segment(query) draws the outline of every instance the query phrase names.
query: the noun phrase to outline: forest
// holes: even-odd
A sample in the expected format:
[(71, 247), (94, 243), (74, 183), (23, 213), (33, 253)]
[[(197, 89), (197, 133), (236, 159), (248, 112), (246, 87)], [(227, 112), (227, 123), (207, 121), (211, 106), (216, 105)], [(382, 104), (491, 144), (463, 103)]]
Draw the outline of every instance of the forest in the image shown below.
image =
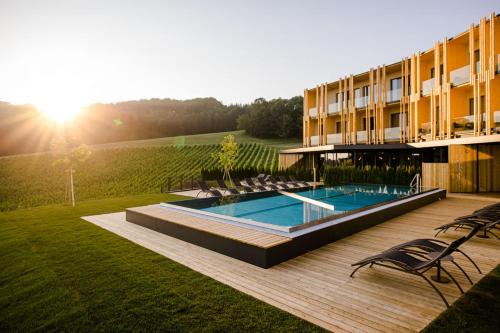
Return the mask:
[(98, 103), (83, 108), (71, 122), (61, 125), (50, 121), (32, 105), (15, 105), (0, 101), (0, 155), (8, 155), (46, 151), (50, 149), (51, 142), (62, 129), (80, 143), (94, 144), (185, 135), (231, 131), (237, 129), (243, 129), (250, 135), (261, 138), (287, 138), (300, 137), (302, 133), (302, 96), (285, 99), (267, 100), (260, 98), (249, 104), (237, 104), (225, 105), (214, 98), (198, 98), (189, 100), (161, 99), (140, 100), (106, 104)]

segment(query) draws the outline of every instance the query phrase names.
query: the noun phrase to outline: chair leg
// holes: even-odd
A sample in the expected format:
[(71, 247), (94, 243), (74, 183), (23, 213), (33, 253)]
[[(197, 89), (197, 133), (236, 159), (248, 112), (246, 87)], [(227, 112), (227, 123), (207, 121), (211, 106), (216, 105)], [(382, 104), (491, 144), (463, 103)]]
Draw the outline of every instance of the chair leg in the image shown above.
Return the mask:
[(456, 250), (461, 253), (463, 255), (473, 264), (480, 274), (482, 274), (481, 270), (479, 268), (475, 262), (465, 253), (459, 249)]
[(434, 284), (427, 278), (422, 274), (420, 273), (416, 274), (420, 276), (438, 293), (438, 294), (441, 298), (447, 307), (449, 308), (450, 306), (448, 302), (444, 296)]
[(462, 294), (464, 293), (463, 289), (461, 287), (458, 283), (456, 279), (445, 269), (443, 268), (445, 267), (441, 267), (441, 268), (451, 279), (456, 285)]
[(468, 274), (463, 270), (461, 266), (459, 266), (454, 260), (450, 261), (458, 268), (459, 268), (466, 277), (470, 283), (472, 286), (473, 284), (473, 283)]
[(354, 269), (352, 273), (351, 272), (350, 277), (353, 277), (356, 272), (361, 268), (369, 264), (370, 263), (366, 263), (364, 264), (363, 264)]

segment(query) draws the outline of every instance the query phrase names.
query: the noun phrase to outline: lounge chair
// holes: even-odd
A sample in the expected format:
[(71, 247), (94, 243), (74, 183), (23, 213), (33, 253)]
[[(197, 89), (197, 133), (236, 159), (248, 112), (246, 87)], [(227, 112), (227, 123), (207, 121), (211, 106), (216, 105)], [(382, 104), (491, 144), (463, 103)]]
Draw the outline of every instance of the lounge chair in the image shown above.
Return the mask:
[(266, 182), (263, 177), (258, 177), (257, 179), (261, 185), (265, 187), (266, 186), (268, 187), (272, 190), (278, 190), (281, 189), (277, 186), (271, 183), (271, 184)]
[(291, 187), (286, 184), (282, 183), (278, 183), (276, 179), (274, 177), (270, 176), (268, 177), (270, 182), (274, 185), (280, 187), (282, 189), (291, 189), (289, 188)]
[(232, 179), (235, 186), (242, 189), (243, 191), (247, 193), (251, 193), (256, 192), (252, 188), (246, 185), (243, 185), (238, 178), (234, 178)]
[(456, 280), (441, 264), (441, 260), (450, 260), (450, 255), (457, 250), (459, 246), (469, 239), (465, 236), (452, 242), (440, 252), (431, 252), (427, 254), (419, 254), (412, 251), (405, 251), (404, 249), (394, 250), (390, 249), (381, 253), (364, 259), (352, 264), (352, 266), (357, 266), (350, 275), (351, 278), (361, 268), (368, 265), (371, 267), (375, 265), (397, 270), (422, 277), (439, 295), (448, 308), (449, 304), (441, 291), (423, 274), (433, 268), (437, 268), (437, 274), (431, 278), (438, 282), (442, 282), (441, 271), (445, 272), (452, 280), (463, 295), (463, 290)]
[(291, 176), (288, 176), (289, 179), (294, 182), (304, 187), (310, 187), (312, 186), (308, 183), (303, 181), (298, 181), (295, 177)]
[(221, 189), (226, 192), (227, 192), (232, 195), (237, 195), (241, 193), (235, 188), (229, 188), (226, 184), (223, 179), (218, 179), (217, 181), (220, 189)]
[(197, 198), (201, 193), (205, 193), (205, 194), (207, 197), (209, 193), (210, 194), (214, 197), (222, 197), (222, 193), (218, 190), (213, 188), (208, 187), (208, 186), (205, 181), (202, 180), (197, 182), (200, 188), (200, 192), (197, 194)]
[(500, 223), (500, 219), (492, 219), (484, 217), (474, 216), (471, 215), (462, 217), (450, 223), (445, 224), (436, 228), (437, 232), (435, 235), (435, 237), (441, 233), (441, 232), (445, 233), (448, 229), (453, 228), (456, 230), (460, 229), (464, 229), (469, 230), (479, 227), (482, 232), (481, 234), (477, 235), (477, 237), (484, 238), (489, 238), (488, 234), (490, 234), (496, 238), (500, 240), (499, 236), (492, 232), (492, 230), (498, 230), (498, 226)]
[[(392, 247), (388, 250), (403, 250), (409, 253), (428, 255), (430, 253), (439, 253), (445, 250), (450, 244), (440, 240), (434, 239), (416, 239)], [(458, 248), (456, 248), (455, 251), (462, 254), (466, 258), (471, 262), (480, 274), (483, 274), (477, 265), (468, 255)], [(447, 260), (451, 262), (460, 269), (472, 285), (472, 281), (468, 275), (454, 260), (451, 256)], [(471, 239), (480, 229), (479, 227), (472, 229), (470, 233), (466, 236), (464, 241)]]
[(283, 183), (293, 188), (296, 188), (303, 187), (299, 185), (294, 182), (291, 182), (287, 180), (284, 176), (278, 176), (278, 179)]
[(260, 191), (267, 191), (267, 188), (263, 187), (265, 186), (255, 184), (251, 178), (245, 178), (245, 182), (252, 188), (254, 189), (258, 189)]

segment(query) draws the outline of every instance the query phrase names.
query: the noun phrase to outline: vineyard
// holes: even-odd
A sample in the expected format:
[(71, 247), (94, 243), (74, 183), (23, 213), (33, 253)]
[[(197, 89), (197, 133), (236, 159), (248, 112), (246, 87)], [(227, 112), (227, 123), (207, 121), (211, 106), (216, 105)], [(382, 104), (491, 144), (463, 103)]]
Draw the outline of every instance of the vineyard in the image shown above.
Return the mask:
[[(75, 171), (75, 185), (77, 200), (122, 196), (131, 194), (152, 193), (159, 192), (169, 177), (199, 178), (202, 169), (212, 169), (216, 167), (216, 162), (212, 155), (221, 146), (214, 144), (204, 145), (147, 147), (141, 148), (111, 148), (94, 150), (88, 161)], [(40, 154), (25, 156), (16, 156), (0, 158), (0, 211), (33, 206), (63, 202), (65, 193), (65, 176), (63, 171), (52, 166), (53, 157), (49, 154)], [(239, 156), (236, 168), (254, 168), (258, 170), (273, 170), (277, 168), (278, 148), (257, 143), (239, 144)]]

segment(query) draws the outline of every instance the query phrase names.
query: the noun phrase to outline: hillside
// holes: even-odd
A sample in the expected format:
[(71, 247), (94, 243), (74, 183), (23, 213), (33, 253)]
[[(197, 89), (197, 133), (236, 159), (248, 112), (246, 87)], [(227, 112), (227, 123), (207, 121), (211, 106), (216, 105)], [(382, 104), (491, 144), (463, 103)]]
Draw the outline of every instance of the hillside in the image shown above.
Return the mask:
[[(76, 171), (75, 176), (76, 195), (78, 200), (91, 199), (148, 193), (159, 193), (169, 178), (178, 182), (181, 177), (188, 183), (199, 178), (201, 169), (210, 169), (216, 165), (212, 154), (218, 150), (221, 139), (230, 133), (234, 135), (240, 147), (240, 153), (237, 168), (254, 168), (260, 170), (276, 170), (279, 150), (300, 144), (295, 140), (266, 140), (253, 138), (240, 131), (208, 134), (114, 143), (91, 146), (92, 154), (89, 160)], [(52, 166), (53, 156), (49, 153), (32, 154), (11, 156), (0, 158), (0, 211), (63, 202), (65, 194), (65, 175), (63, 171)]]

